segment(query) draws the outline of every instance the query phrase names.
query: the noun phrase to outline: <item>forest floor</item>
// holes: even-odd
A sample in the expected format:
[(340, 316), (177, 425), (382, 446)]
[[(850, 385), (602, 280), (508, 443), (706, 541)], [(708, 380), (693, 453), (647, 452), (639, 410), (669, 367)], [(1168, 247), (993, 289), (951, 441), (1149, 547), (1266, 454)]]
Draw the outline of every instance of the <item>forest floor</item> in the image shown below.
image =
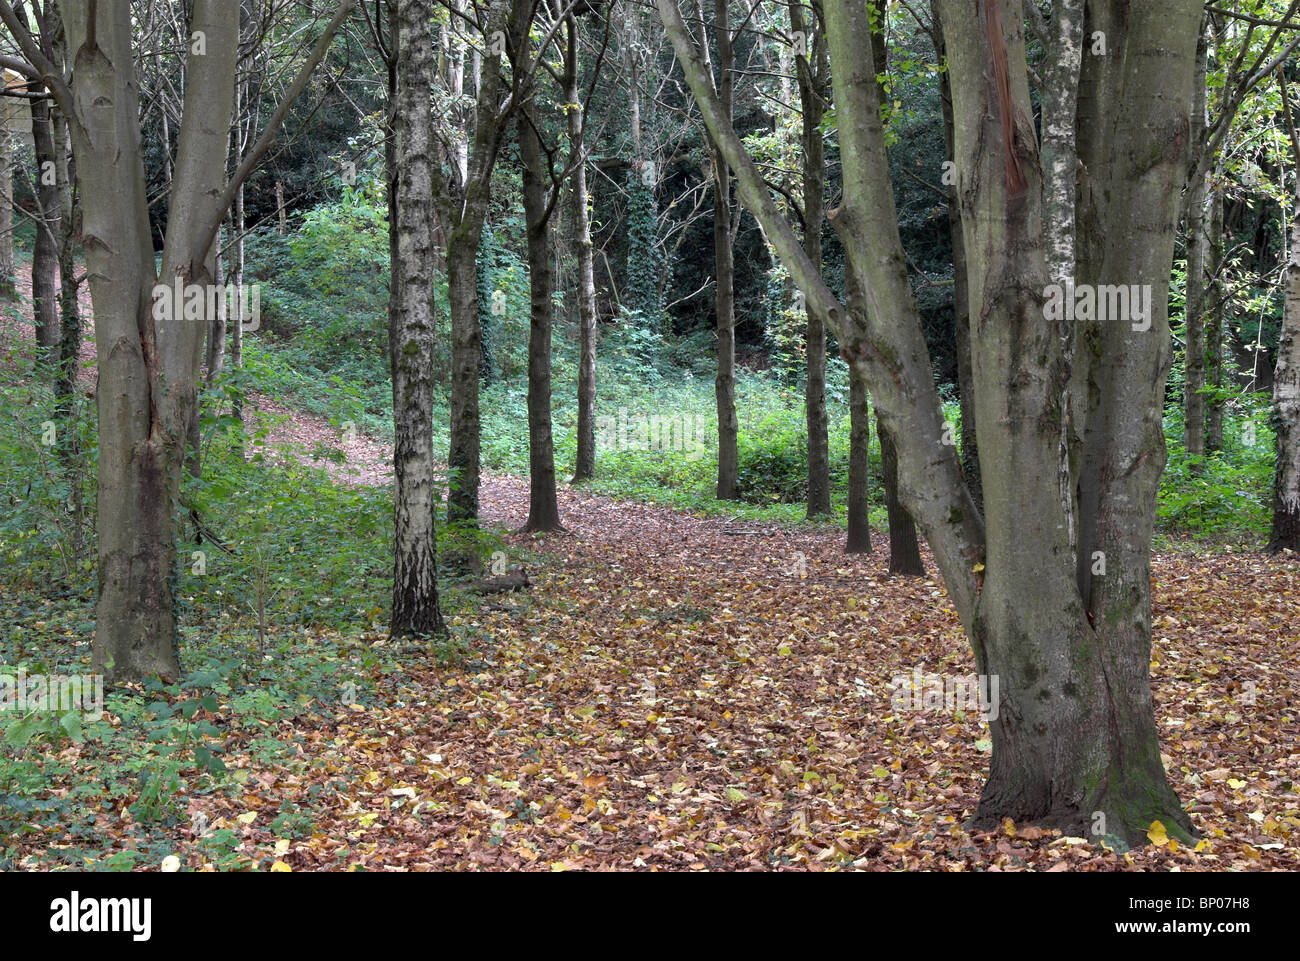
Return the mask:
[[(844, 555), (841, 535), (708, 519), (561, 489), (560, 507), (567, 533), (539, 537), (514, 533), (528, 516), (528, 480), (485, 476), (481, 496), (483, 518), (514, 547), (544, 554), (530, 592), (509, 595), (452, 627), (488, 641), (475, 672), (418, 671), (386, 704), (298, 731), (329, 773), (357, 786), (318, 814), (318, 835), (284, 855), (295, 870), (354, 861), (390, 870), (438, 867), (659, 868), (700, 869), (800, 866), (966, 870), (1260, 869), (1300, 867), (1300, 619), (1295, 558), (1185, 551), (1154, 558), (1155, 630), (1152, 676), (1168, 771), (1206, 841), (1196, 851), (1171, 843), (1120, 854), (1021, 825), (976, 835), (960, 827), (976, 805), (989, 756), (988, 728), (975, 712), (894, 711), (892, 685), (920, 674), (963, 678), (974, 670), (969, 647), (939, 581), (888, 577), (885, 547), (867, 557)], [(390, 454), (382, 444), (362, 437), (350, 452), (363, 478), (375, 478)], [(279, 425), (280, 437), (310, 449), (329, 424), (300, 415)], [(312, 777), (276, 775), (271, 793), (306, 798)]]
[[(170, 849), (189, 868), (211, 865), (199, 831), (233, 830), (241, 863), (279, 870), (570, 869), (1155, 870), (1300, 869), (1300, 614), (1297, 560), (1250, 553), (1179, 551), (1154, 557), (1153, 688), (1167, 771), (1205, 840), (1193, 850), (1152, 831), (1156, 846), (1125, 852), (1009, 822), (993, 833), (966, 832), (989, 761), (988, 729), (976, 711), (896, 710), (892, 690), (920, 673), (965, 678), (975, 669), (968, 645), (938, 579), (888, 577), (883, 544), (872, 556), (845, 556), (841, 534), (690, 516), (653, 505), (625, 503), (563, 487), (559, 495), (565, 534), (519, 535), (528, 507), (527, 479), (487, 475), (481, 493), (483, 520), (516, 550), (542, 559), (529, 567), (532, 589), (493, 597), (453, 617), (450, 628), (468, 645), (463, 664), (448, 667), (417, 657), (381, 681), (374, 703), (307, 707), (276, 732), (294, 751), (272, 760), (256, 743), (267, 732), (223, 707), (210, 715), (223, 731), (224, 762), (241, 787), (191, 796), (185, 822), (171, 827)], [(259, 397), (252, 406), (279, 412), (269, 443), (340, 446), (336, 426)], [(341, 483), (386, 484), (390, 450), (363, 434), (344, 445), (348, 463), (327, 466)], [(294, 839), (277, 836), (275, 814), (289, 810), (309, 816), (311, 828)], [(378, 631), (358, 641), (381, 648), (387, 641)]]

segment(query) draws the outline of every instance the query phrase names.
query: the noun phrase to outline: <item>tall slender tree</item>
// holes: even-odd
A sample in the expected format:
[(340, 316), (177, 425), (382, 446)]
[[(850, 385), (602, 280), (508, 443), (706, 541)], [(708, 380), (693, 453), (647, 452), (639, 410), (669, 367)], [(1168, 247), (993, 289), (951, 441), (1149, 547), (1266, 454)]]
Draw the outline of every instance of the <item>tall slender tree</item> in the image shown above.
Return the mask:
[(396, 190), (395, 201), (396, 255), (391, 268), (397, 279), (391, 286), (389, 346), (394, 410), (395, 525), (393, 602), (390, 633), (394, 636), (444, 636), (446, 631), (439, 605), (435, 517), (436, 502), (433, 427), (434, 364), (436, 328), (433, 306), (434, 268), (432, 166), (434, 160), (430, 90), (435, 72), (432, 28), (433, 0), (396, 0), (396, 97), (391, 111), (395, 144)]

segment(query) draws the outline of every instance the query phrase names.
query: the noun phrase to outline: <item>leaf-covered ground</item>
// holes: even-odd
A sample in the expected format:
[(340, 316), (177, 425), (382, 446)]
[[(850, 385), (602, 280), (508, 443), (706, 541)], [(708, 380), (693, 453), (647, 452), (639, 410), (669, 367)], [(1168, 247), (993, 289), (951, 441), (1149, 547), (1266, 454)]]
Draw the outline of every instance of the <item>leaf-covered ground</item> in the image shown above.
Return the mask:
[[(965, 677), (975, 668), (939, 581), (889, 578), (881, 555), (846, 558), (841, 534), (702, 519), (564, 490), (560, 502), (568, 534), (506, 537), (517, 557), (533, 556), (531, 591), (491, 597), (452, 620), (463, 656), (451, 666), (416, 652), (392, 658), (380, 631), (358, 638), (298, 630), (281, 650), (308, 649), (303, 664), (333, 663), (329, 683), (356, 684), (361, 697), (311, 696), (309, 686), (259, 695), (256, 676), (187, 701), (185, 692), (153, 691), (135, 700), (131, 717), (109, 716), (104, 731), (37, 760), (41, 798), (22, 797), (31, 818), (0, 852), (16, 866), (255, 868), (278, 870), (567, 869), (1300, 870), (1300, 750), (1295, 706), (1300, 689), (1300, 599), (1296, 560), (1243, 553), (1165, 552), (1153, 561), (1156, 630), (1151, 672), (1167, 767), (1204, 840), (1194, 851), (1170, 841), (1136, 851), (1111, 850), (1017, 824), (986, 835), (965, 832), (988, 762), (987, 729), (975, 712), (896, 712), (890, 680), (915, 672)], [(54, 640), (75, 644), (85, 599), (46, 600), (34, 628), (28, 599), (0, 592), (0, 619), (29, 626), (28, 651)], [(486, 522), (511, 531), (527, 516), (527, 482), (488, 477), (482, 494)], [(386, 449), (363, 436), (346, 442), (349, 465), (333, 473), (344, 483), (383, 483)], [(339, 445), (335, 428), (299, 415), (276, 424), (274, 441)], [(179, 753), (134, 746), (137, 729), (185, 741)], [(285, 687), (295, 662), (278, 653), (267, 668), (268, 687)], [(202, 769), (208, 742), (219, 744), (224, 774)], [(191, 726), (168, 726), (168, 711)]]
[[(466, 666), (440, 667), (423, 662), (381, 682), (373, 704), (308, 706), (273, 733), (292, 748), (276, 762), (253, 748), (265, 725), (241, 725), (226, 703), (206, 716), (224, 731), (225, 764), (240, 787), (195, 798), (170, 845), (183, 866), (200, 869), (212, 862), (193, 826), (232, 837), (233, 863), (284, 869), (665, 869), (1206, 870), (1300, 868), (1300, 755), (1294, 711), (1298, 655), (1295, 562), (1250, 555), (1167, 555), (1156, 558), (1155, 693), (1168, 770), (1206, 841), (1195, 851), (1169, 844), (1122, 853), (1013, 824), (991, 834), (969, 834), (961, 826), (976, 802), (989, 755), (980, 717), (892, 710), (890, 678), (915, 670), (963, 676), (974, 669), (955, 617), (937, 581), (887, 578), (880, 557), (846, 558), (837, 533), (763, 531), (565, 492), (561, 504), (569, 535), (510, 539), (546, 556), (528, 593), (500, 596), (453, 627), (471, 643)], [(525, 515), (527, 489), (517, 481), (493, 478), (484, 494), (490, 521), (518, 523)], [(284, 811), (300, 811), (311, 824), (310, 836), (283, 837)]]

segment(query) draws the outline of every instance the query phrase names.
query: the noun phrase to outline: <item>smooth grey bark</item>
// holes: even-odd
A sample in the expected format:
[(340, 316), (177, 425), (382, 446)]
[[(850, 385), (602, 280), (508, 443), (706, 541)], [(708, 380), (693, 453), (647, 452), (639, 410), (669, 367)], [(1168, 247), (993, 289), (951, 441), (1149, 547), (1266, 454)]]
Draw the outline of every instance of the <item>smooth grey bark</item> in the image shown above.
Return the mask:
[(433, 175), (432, 111), (429, 93), (434, 74), (432, 0), (398, 0), (396, 12), (396, 100), (392, 111), (395, 140), (396, 204), (396, 256), (391, 270), (400, 279), (391, 285), (390, 352), (394, 411), (394, 581), (390, 634), (395, 637), (444, 637), (447, 633), (439, 605), (435, 518), (436, 497), (433, 440), (433, 369), (436, 344), (434, 308)]
[[(970, 317), (965, 245), (961, 219), (961, 205), (957, 192), (955, 175), (944, 179), (948, 197), (948, 228), (953, 254), (953, 278), (954, 343), (957, 360), (959, 402), (961, 414), (960, 453), (962, 471), (973, 500), (982, 512), (982, 490), (974, 409), (974, 389), (971, 366)], [(946, 160), (955, 169), (954, 144), (954, 124), (949, 73), (945, 70), (940, 75), (940, 99), (944, 125)], [(940, 63), (947, 57), (937, 0), (931, 0), (932, 36)]]
[[(880, 443), (882, 467), (882, 478), (888, 522), (890, 552), (888, 569), (891, 574), (903, 576), (925, 576), (925, 570), (921, 556), (915, 523), (900, 500), (899, 493), (898, 460), (895, 442), (878, 414), (877, 435)], [(878, 105), (885, 102), (884, 78), (888, 70), (888, 55), (885, 38), (888, 7), (888, 0), (868, 0), (870, 30), (872, 39), (871, 58)]]
[[(795, 66), (801, 114), (801, 140), (803, 245), (811, 262), (820, 270), (822, 265), (821, 234), (824, 222), (824, 202), (826, 170), (822, 125), (829, 100), (829, 68), (824, 33), (815, 19), (815, 7), (812, 21), (805, 17), (803, 0), (789, 0), (789, 18), (793, 35), (803, 38), (803, 49), (795, 51)], [(805, 402), (808, 437), (807, 511), (809, 518), (830, 515), (830, 500), (828, 421), (826, 406), (826, 332), (823, 318), (816, 311), (806, 311), (806, 357), (807, 367)], [(850, 461), (860, 453), (851, 447), (853, 441), (864, 436), (860, 429), (856, 435), (850, 430)], [(850, 500), (853, 496), (853, 486), (850, 480)]]

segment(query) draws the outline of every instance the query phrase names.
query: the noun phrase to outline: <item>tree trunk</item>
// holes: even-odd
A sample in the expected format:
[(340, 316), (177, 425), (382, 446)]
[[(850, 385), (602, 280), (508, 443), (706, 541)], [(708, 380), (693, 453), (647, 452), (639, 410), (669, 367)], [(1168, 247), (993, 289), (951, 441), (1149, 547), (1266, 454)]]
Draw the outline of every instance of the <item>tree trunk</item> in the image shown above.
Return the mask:
[(13, 122), (11, 101), (6, 97), (0, 104), (0, 298), (11, 299), (16, 295), (13, 231), (14, 224), (13, 211), (13, 133), (11, 127)]
[[(973, 505), (945, 429), (899, 235), (876, 86), (871, 72), (873, 40), (866, 6), (849, 0), (825, 0), (825, 11), (840, 138), (844, 202), (831, 220), (870, 300), (870, 311), (846, 311), (816, 274), (720, 107), (673, 0), (658, 0), (659, 11), (711, 136), (737, 172), (739, 192), (814, 308), (822, 310), (844, 350), (868, 380), (886, 434), (898, 443), (899, 497), (924, 530), (981, 671), (1001, 679), (990, 774), (974, 823), (981, 828), (1008, 818), (1143, 844), (1154, 820), (1185, 841), (1193, 834), (1163, 771), (1150, 688), (1150, 546), (1164, 449), (1160, 415), (1169, 360), (1166, 290), (1171, 266), (1180, 192), (1187, 175), (1189, 113), (1200, 10), (1178, 0), (1096, 4), (1091, 30), (1105, 35), (1110, 54), (1084, 60), (1078, 112), (1062, 109), (1070, 91), (1046, 90), (1044, 124), (1078, 122), (1086, 281), (1160, 291), (1119, 318), (1078, 331), (1081, 397), (1067, 391), (1066, 344), (1074, 342), (1073, 313), (1053, 313), (1046, 251), (1065, 249), (1055, 231), (1072, 232), (1073, 223), (1043, 216), (1059, 206), (1060, 192), (1046, 199), (1018, 5), (999, 0), (939, 0), (952, 75), (957, 167), (970, 292), (972, 368), (985, 500), (984, 520)], [(1076, 71), (1057, 67), (1082, 55), (1069, 30), (1059, 29), (1038, 75), (1050, 86)], [(1074, 430), (1079, 438), (1078, 474), (1062, 447)], [(1064, 28), (1077, 3), (1054, 8), (1054, 26)], [(1069, 167), (1056, 167), (1049, 182), (1067, 184)], [(1067, 431), (1066, 416), (1078, 409), (1085, 421)], [(1079, 521), (1077, 566), (1072, 519)]]
[(1222, 175), (1221, 169), (1217, 169), (1212, 180), (1216, 185), (1209, 203), (1208, 252), (1207, 269), (1209, 280), (1206, 296), (1206, 327), (1207, 383), (1211, 391), (1207, 404), (1207, 428), (1205, 445), (1207, 452), (1221, 452), (1224, 447), (1224, 419), (1225, 403), (1223, 390), (1225, 383), (1224, 342), (1225, 300), (1226, 286), (1221, 275), (1223, 268), (1223, 191), (1217, 185)]
[[(735, 500), (738, 496), (738, 424), (735, 401), (735, 279), (732, 222), (731, 175), (726, 159), (718, 150), (713, 149), (714, 193), (713, 228), (715, 263), (715, 304), (717, 347), (717, 365), (715, 391), (718, 426), (718, 468), (716, 497), (720, 500)], [(734, 55), (728, 17), (728, 0), (714, 0), (714, 30), (718, 52), (718, 96), (728, 120), (732, 115)]]
[[(971, 366), (971, 333), (965, 244), (961, 219), (961, 206), (956, 187), (954, 144), (955, 135), (949, 72), (940, 73), (940, 95), (944, 126), (947, 162), (953, 165), (941, 179), (948, 190), (948, 227), (953, 253), (953, 279), (954, 343), (957, 361), (958, 388), (961, 417), (961, 468), (973, 500), (982, 512), (983, 502), (974, 407), (974, 390)], [(942, 63), (946, 55), (939, 9), (939, 0), (930, 0), (937, 56)]]
[[(1043, 126), (1079, 123), (1078, 153), (1091, 180), (1083, 207), (1089, 259), (1081, 284), (1138, 285), (1155, 292), (1144, 309), (1135, 304), (1073, 327), (1073, 313), (1050, 309), (1051, 287), (1063, 269), (1070, 297), (1073, 254), (1062, 264), (1042, 257), (1044, 232), (1053, 253), (1073, 243), (1072, 154), (1052, 143), (1056, 165), (1036, 156), (1020, 12), (945, 0), (942, 7), (952, 73), (959, 181), (971, 281), (973, 361), (988, 540), (983, 583), (971, 632), (980, 672), (1000, 677), (1002, 708), (992, 723), (993, 760), (974, 825), (990, 828), (1006, 817), (1142, 844), (1154, 820), (1185, 841), (1193, 833), (1163, 770), (1150, 689), (1150, 547), (1159, 477), (1165, 461), (1161, 416), (1169, 357), (1166, 297), (1181, 186), (1187, 175), (1189, 113), (1200, 10), (1171, 0), (1128, 6), (1097, 4), (1083, 36), (1105, 35), (1110, 56), (1082, 56), (1081, 44), (1067, 32), (1053, 32), (1053, 49), (1040, 73), (1049, 84), (1067, 84), (1081, 73), (1066, 61), (1083, 61), (1078, 110), (1068, 89), (1043, 95), (1061, 111), (1046, 110)], [(1070, 366), (1087, 378), (1078, 475), (1060, 483)], [(1090, 348), (1069, 354), (1075, 341)]]
[(285, 198), (283, 186), (283, 182), (277, 179), (275, 183), (275, 192), (277, 208), (277, 235), (284, 236), (287, 234), (287, 215)]
[(1204, 468), (1206, 411), (1205, 399), (1207, 339), (1206, 334), (1206, 273), (1208, 240), (1206, 228), (1206, 183), (1202, 180), (1190, 186), (1189, 215), (1187, 219), (1187, 260), (1185, 314), (1184, 442), (1190, 468), (1197, 472)]
[(1269, 550), (1275, 553), (1288, 550), (1300, 553), (1300, 220), (1293, 226), (1286, 279), (1283, 323), (1280, 335), (1274, 378), (1273, 401), (1276, 453), (1272, 523)]
[[(500, 52), (495, 51), (479, 64), (475, 126), (469, 156), (469, 174), (463, 185), (452, 184), (436, 166), (435, 200), (446, 237), (446, 262), (452, 343), (449, 455), (448, 523), (476, 525), (478, 520), (481, 455), (480, 379), (484, 350), (477, 293), (477, 265), (491, 192), (491, 180), (505, 119), (499, 113), (503, 87)], [(508, 25), (516, 51), (525, 44), (534, 10), (514, 0)], [(460, 151), (453, 146), (448, 152), (458, 156)]]
[(130, 9), (125, 5), (100, 5), (95, 52), (83, 49), (87, 26), (85, 9), (73, 4), (62, 4), (70, 49), (76, 51), (75, 100), (80, 122), (75, 143), (84, 209), (83, 231), (95, 317), (99, 385), (96, 393), (100, 431), (98, 466), (98, 504), (114, 508), (98, 511), (99, 584), (92, 668), (110, 683), (152, 676), (173, 680), (180, 678), (175, 609), (170, 583), (175, 561), (165, 440), (156, 395), (160, 374), (150, 302), (155, 278), (135, 95)]
[(394, 413), (395, 520), (393, 605), (390, 632), (393, 637), (444, 637), (447, 632), (439, 607), (435, 521), (436, 502), (432, 404), (436, 325), (433, 309), (434, 248), (433, 243), (432, 118), (429, 92), (433, 79), (432, 0), (398, 0), (396, 18), (397, 95), (392, 118), (396, 137), (397, 211), (397, 255), (392, 272), (400, 278), (390, 293), (396, 301), (389, 315)]
[(459, 230), (452, 230), (447, 253), (448, 290), (452, 340), (449, 467), (448, 522), (476, 524), (479, 510), (480, 457), (480, 364), (482, 352), (475, 265), (479, 246)]
[(529, 106), (521, 116), (519, 124), (520, 153), (523, 164), (523, 191), (527, 228), (527, 244), (530, 284), (530, 313), (528, 405), (530, 467), (530, 501), (528, 518), (523, 528), (524, 532), (544, 532), (562, 530), (557, 501), (551, 404), (551, 343), (554, 307), (554, 273), (551, 253), (549, 179), (537, 128), (540, 121)]
[[(820, 271), (822, 264), (821, 234), (824, 220), (825, 163), (822, 125), (827, 101), (829, 68), (823, 31), (810, 28), (804, 16), (802, 0), (790, 0), (789, 11), (792, 33), (801, 40), (800, 48), (795, 51), (797, 80), (800, 100), (803, 191), (804, 248), (814, 266)], [(826, 406), (826, 334), (824, 320), (816, 311), (806, 310), (807, 372), (805, 400), (808, 441), (807, 513), (810, 518), (828, 515), (830, 511), (828, 421)], [(850, 542), (853, 538), (853, 512), (850, 508)], [(854, 496), (853, 483), (850, 479), (850, 501)], [(851, 405), (851, 417), (858, 408)], [(869, 549), (869, 531), (865, 542)]]
[[(55, 380), (56, 413), (62, 425), (59, 440), (59, 454), (68, 478), (72, 515), (72, 549), (75, 556), (80, 557), (84, 546), (86, 513), (84, 500), (83, 477), (86, 466), (83, 459), (78, 424), (80, 407), (77, 389), (82, 343), (82, 319), (80, 309), (76, 257), (80, 229), (75, 189), (76, 167), (69, 147), (67, 122), (61, 111), (54, 118), (54, 137), (60, 206), (62, 212), (58, 254), (60, 289), (60, 338), (58, 368)], [(58, 42), (52, 44), (56, 62), (63, 63), (66, 53), (60, 32)]]
[[(1209, 173), (1189, 183), (1187, 195), (1187, 258), (1185, 312), (1184, 444), (1191, 471), (1198, 472), (1204, 468), (1206, 413), (1204, 389), (1206, 385), (1206, 275), (1208, 244), (1206, 209)], [(1202, 30), (1197, 49), (1195, 90), (1191, 116), (1193, 145), (1205, 143), (1208, 118), (1206, 112), (1206, 77), (1208, 61), (1208, 36)]]
[(573, 482), (577, 483), (594, 478), (596, 456), (595, 427), (596, 382), (595, 361), (597, 322), (597, 307), (594, 277), (593, 248), (590, 226), (586, 172), (585, 117), (579, 105), (583, 103), (578, 80), (578, 27), (576, 17), (569, 16), (568, 25), (566, 71), (570, 152), (574, 165), (571, 196), (577, 276), (577, 295), (579, 343), (577, 449)]
[(878, 418), (877, 431), (881, 450), (883, 483), (888, 517), (890, 550), (889, 569), (890, 574), (906, 576), (925, 576), (925, 568), (921, 557), (915, 523), (901, 503), (898, 492), (898, 459), (894, 440), (890, 437), (884, 425)]
[(869, 507), (869, 471), (870, 421), (867, 386), (857, 368), (850, 366), (850, 452), (848, 490), (848, 529), (845, 552), (849, 554), (872, 552)]
[(32, 288), (36, 340), (44, 360), (52, 359), (60, 341), (57, 289), (59, 238), (61, 233), (59, 195), (57, 180), (57, 161), (54, 144), (50, 100), (31, 100), (32, 131), (36, 164), (35, 191), (38, 205), (37, 226), (32, 259)]
[[(176, 680), (180, 672), (175, 605), (172, 590), (176, 562), (172, 505), (179, 501), (182, 460), (195, 402), (204, 324), (179, 312), (166, 293), (173, 290), (209, 292), (213, 243), (233, 185), (214, 189), (225, 182), (226, 134), (230, 125), (239, 34), (239, 6), (220, 0), (194, 0), (190, 26), (207, 39), (204, 52), (190, 50), (162, 269), (165, 283), (157, 286), (144, 171), (130, 9), (127, 4), (61, 5), (67, 40), (75, 65), (71, 90), (53, 68), (45, 72), (69, 118), (84, 209), (83, 235), (95, 313), (99, 382), (99, 584), (93, 666), (111, 684), (152, 676)], [(240, 181), (267, 148), (352, 5), (352, 0), (343, 0), (241, 172)], [(22, 51), (38, 62), (45, 59), (35, 40), (20, 32)], [(87, 21), (92, 10), (98, 13), (93, 32)]]
[[(205, 384), (210, 387), (221, 373), (224, 365), (228, 335), (229, 317), (226, 311), (216, 311), (208, 320), (207, 341), (205, 359)], [(218, 256), (216, 261), (215, 284), (222, 289), (229, 282), (224, 257)], [(217, 250), (224, 250), (226, 232), (224, 226), (218, 233)], [(238, 304), (238, 296), (234, 299)], [(236, 323), (240, 322), (237, 316)]]

